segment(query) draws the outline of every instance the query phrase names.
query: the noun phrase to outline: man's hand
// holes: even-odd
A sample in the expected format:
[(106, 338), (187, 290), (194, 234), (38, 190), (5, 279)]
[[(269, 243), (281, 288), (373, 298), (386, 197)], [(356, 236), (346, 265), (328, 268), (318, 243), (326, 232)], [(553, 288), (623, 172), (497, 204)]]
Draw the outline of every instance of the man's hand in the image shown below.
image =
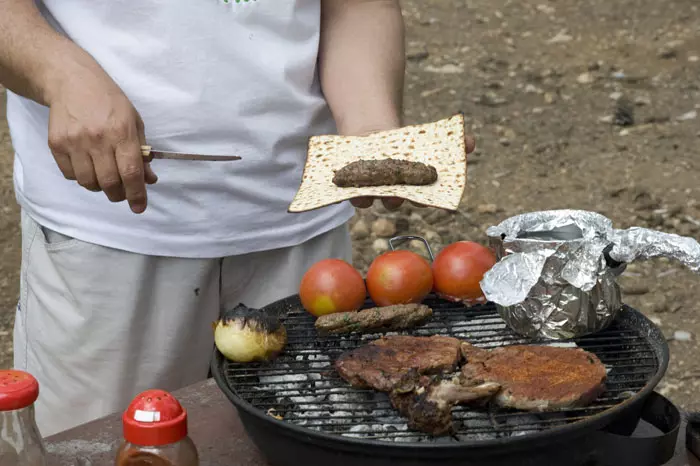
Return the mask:
[(65, 177), (92, 191), (103, 191), (112, 202), (119, 202), (127, 199), (133, 212), (140, 213), (145, 210), (147, 202), (145, 185), (155, 183), (157, 178), (143, 158), (139, 147), (144, 143), (144, 125), (136, 110), (118, 86), (89, 54), (66, 37), (56, 32), (45, 20), (33, 0), (0, 0), (0, 82), (15, 93), (50, 107), (49, 144), (58, 165)]
[[(351, 200), (352, 205), (358, 208), (368, 208), (372, 206), (376, 198), (372, 197), (359, 197)], [(390, 197), (392, 198), (382, 198), (382, 202), (385, 208), (389, 210), (396, 210), (403, 204), (404, 200), (400, 198)], [(465, 136), (465, 145), (467, 154), (472, 153), (475, 148), (475, 140), (469, 136)], [(421, 207), (425, 207), (423, 205), (411, 202), (414, 206)]]
[(78, 80), (70, 80), (57, 88), (50, 102), (49, 145), (60, 170), (67, 179), (76, 181), (83, 187), (94, 192), (103, 191), (110, 201), (117, 202), (127, 200), (133, 213), (142, 213), (147, 207), (146, 184), (154, 184), (158, 179), (151, 169), (149, 163), (145, 163), (140, 148), (145, 142), (143, 121), (134, 107), (118, 86), (105, 74)]

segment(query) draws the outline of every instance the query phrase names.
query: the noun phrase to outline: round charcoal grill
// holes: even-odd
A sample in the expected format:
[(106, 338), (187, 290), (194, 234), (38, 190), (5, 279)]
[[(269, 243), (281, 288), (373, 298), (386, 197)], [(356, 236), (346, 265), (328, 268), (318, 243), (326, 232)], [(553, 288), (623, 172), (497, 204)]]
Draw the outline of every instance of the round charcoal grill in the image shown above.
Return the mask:
[[(578, 346), (596, 354), (608, 369), (607, 390), (590, 406), (561, 412), (531, 413), (491, 407), (477, 408), (458, 406), (453, 409), (456, 431), (455, 436), (433, 437), (410, 429), (391, 405), (387, 396), (374, 390), (352, 388), (334, 371), (333, 363), (340, 354), (379, 338), (383, 334), (360, 334), (319, 336), (314, 326), (314, 318), (304, 311), (297, 296), (273, 303), (265, 310), (280, 314), (288, 333), (288, 344), (283, 354), (269, 364), (239, 364), (228, 361), (217, 350), (212, 361), (212, 372), (219, 386), (237, 408), (248, 433), (272, 465), (322, 464), (367, 466), (385, 464), (390, 459), (406, 464), (451, 464), (458, 465), (541, 464), (595, 465), (596, 446), (594, 433), (604, 428), (626, 436), (634, 430), (645, 401), (662, 377), (668, 365), (668, 347), (659, 329), (639, 312), (626, 307), (610, 328), (596, 334), (555, 345)], [(396, 333), (420, 336), (441, 335), (457, 337), (483, 348), (520, 344), (553, 344), (526, 339), (508, 329), (491, 304), (469, 308), (431, 296), (425, 302), (435, 313), (423, 326)]]

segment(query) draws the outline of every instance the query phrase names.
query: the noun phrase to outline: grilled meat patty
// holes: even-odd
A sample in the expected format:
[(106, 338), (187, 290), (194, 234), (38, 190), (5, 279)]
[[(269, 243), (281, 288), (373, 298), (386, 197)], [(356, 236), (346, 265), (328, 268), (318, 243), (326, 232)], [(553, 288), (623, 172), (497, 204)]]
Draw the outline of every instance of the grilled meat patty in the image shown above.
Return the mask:
[(593, 402), (605, 390), (606, 368), (595, 355), (580, 348), (569, 348), (521, 345), (502, 347), (490, 350), (480, 349), (468, 343), (462, 343), (461, 348), (467, 362), (462, 368), (463, 384), (475, 385), (487, 382), (498, 384), (502, 387), (490, 401), (502, 407), (533, 411), (557, 410), (585, 406)]
[(429, 185), (435, 183), (439, 177), (435, 167), (419, 162), (387, 158), (379, 160), (359, 160), (348, 164), (336, 171), (333, 178), (333, 183), (339, 187), (361, 187), (395, 185)]
[(336, 369), (342, 378), (352, 385), (359, 388), (371, 388), (384, 392), (391, 392), (395, 387), (399, 386), (406, 376), (444, 373), (454, 371), (461, 360), (460, 345), (460, 340), (451, 337), (437, 336), (425, 337), (403, 336), (387, 336), (351, 351), (342, 354), (335, 362)]
[(419, 325), (432, 316), (432, 309), (426, 305), (418, 304), (409, 304), (405, 305), (394, 305), (383, 307), (377, 307), (354, 312), (345, 312), (329, 314), (321, 316), (315, 322), (316, 329), (322, 333), (335, 334), (359, 332), (367, 332), (406, 329)]
[(390, 394), (391, 403), (399, 412), (403, 416), (407, 418), (409, 428), (421, 431), (434, 436), (449, 434), (453, 432), (453, 426), (452, 409), (455, 405), (489, 398), (500, 390), (500, 385), (495, 383), (485, 383), (471, 386), (463, 385), (460, 378), (449, 380), (435, 380), (424, 376), (408, 391), (403, 391), (398, 388)]

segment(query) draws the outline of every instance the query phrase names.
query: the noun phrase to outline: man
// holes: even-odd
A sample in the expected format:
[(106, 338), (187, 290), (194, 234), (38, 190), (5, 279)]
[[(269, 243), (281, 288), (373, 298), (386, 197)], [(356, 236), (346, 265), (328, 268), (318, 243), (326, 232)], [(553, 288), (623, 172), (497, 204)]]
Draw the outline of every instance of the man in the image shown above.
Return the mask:
[[(346, 223), (355, 211), (345, 203), (301, 215), (285, 212), (300, 182), (309, 135), (335, 133), (356, 135), (400, 126), (404, 68), (403, 23), (398, 0), (139, 0), (0, 0), (0, 82), (8, 88), (8, 117), (15, 152), (15, 192), (22, 209), (22, 254), (21, 287), (14, 334), (15, 366), (36, 375), (42, 387), (36, 415), (42, 434), (46, 436), (124, 408), (139, 391), (155, 387), (173, 390), (205, 378), (213, 342), (210, 324), (221, 310), (242, 303), (255, 308), (296, 292), (304, 270), (325, 257), (352, 258)], [(143, 160), (139, 147), (145, 143), (162, 150), (204, 154), (239, 155), (243, 160), (230, 162)], [(373, 199), (356, 199), (354, 205), (368, 208)], [(386, 200), (391, 208), (401, 201)]]

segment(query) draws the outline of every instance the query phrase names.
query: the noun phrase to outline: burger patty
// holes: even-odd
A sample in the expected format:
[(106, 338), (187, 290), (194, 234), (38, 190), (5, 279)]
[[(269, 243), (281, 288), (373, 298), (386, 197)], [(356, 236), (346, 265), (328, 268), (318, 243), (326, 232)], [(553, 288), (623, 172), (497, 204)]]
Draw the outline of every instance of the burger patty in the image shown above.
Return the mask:
[(606, 368), (596, 355), (579, 348), (566, 348), (546, 346), (522, 345), (502, 347), (490, 350), (480, 349), (468, 343), (462, 343), (461, 350), (467, 362), (462, 368), (462, 383), (468, 385), (476, 385), (484, 383), (496, 383), (502, 387), (490, 401), (501, 407), (532, 411), (559, 410), (589, 405), (605, 390)]
[(437, 336), (425, 337), (403, 336), (387, 336), (351, 351), (342, 354), (335, 362), (335, 367), (340, 376), (353, 386), (360, 388), (371, 388), (384, 392), (390, 392), (400, 385), (406, 376), (453, 372), (462, 358), (460, 350), (460, 340), (451, 337)]
[(435, 183), (439, 177), (435, 167), (419, 162), (387, 158), (379, 160), (359, 160), (348, 164), (336, 171), (332, 181), (337, 187), (362, 187), (396, 185), (429, 185)]

